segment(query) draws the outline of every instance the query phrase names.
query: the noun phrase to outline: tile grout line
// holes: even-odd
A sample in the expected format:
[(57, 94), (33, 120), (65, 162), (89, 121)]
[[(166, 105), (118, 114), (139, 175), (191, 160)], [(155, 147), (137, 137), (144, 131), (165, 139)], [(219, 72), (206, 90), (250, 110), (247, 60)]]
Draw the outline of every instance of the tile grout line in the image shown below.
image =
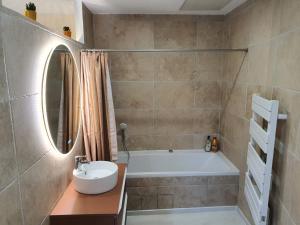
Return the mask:
[[(10, 119), (12, 136), (13, 142), (14, 156), (16, 165), (17, 173), (17, 181), (18, 185), (19, 201), (21, 214), (22, 224), (25, 225), (25, 221), (23, 205), (23, 200), (21, 188), (21, 177), (19, 173), (20, 168), (18, 162), (17, 156), (17, 152), (15, 138), (15, 127), (14, 125), (12, 103), (10, 89), (10, 84), (9, 84), (7, 68), (6, 61), (6, 53), (3, 45), (2, 49), (3, 53), (4, 66), (4, 70), (6, 82), (8, 97)], [(1, 27), (1, 23), (0, 25)]]

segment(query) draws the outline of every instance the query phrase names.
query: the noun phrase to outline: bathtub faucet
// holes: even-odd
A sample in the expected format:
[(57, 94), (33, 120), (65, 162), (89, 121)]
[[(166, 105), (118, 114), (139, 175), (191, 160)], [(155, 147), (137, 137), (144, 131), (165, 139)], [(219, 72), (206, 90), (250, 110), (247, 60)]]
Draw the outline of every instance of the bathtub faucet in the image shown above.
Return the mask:
[(175, 151), (172, 149), (167, 150), (170, 152), (168, 153), (173, 153)]

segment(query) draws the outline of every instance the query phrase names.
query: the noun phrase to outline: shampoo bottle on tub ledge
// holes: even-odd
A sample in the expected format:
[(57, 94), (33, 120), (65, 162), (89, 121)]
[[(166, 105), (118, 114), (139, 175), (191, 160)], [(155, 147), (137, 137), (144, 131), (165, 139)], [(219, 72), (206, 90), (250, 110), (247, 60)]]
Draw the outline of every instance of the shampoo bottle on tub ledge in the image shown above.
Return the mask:
[(205, 150), (206, 152), (210, 152), (211, 150), (211, 143), (210, 136), (207, 136), (206, 145), (205, 146)]

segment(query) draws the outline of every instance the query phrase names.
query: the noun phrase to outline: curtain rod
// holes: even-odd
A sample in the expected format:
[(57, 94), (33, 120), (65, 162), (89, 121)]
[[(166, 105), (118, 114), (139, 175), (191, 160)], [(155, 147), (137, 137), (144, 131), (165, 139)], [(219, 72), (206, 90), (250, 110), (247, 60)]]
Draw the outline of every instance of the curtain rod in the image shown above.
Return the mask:
[(248, 48), (242, 48), (240, 49), (82, 49), (81, 52), (248, 52)]

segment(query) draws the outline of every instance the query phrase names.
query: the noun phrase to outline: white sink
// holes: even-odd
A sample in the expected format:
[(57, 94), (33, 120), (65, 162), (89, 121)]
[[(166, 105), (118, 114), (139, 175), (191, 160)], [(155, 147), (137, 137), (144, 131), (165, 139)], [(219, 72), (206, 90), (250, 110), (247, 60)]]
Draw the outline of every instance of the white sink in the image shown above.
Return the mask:
[(116, 186), (118, 177), (118, 167), (115, 163), (111, 162), (103, 161), (94, 161), (87, 164), (81, 164), (78, 169), (73, 169), (73, 177), (75, 189), (79, 192), (85, 194), (98, 194), (106, 192), (112, 189)]

